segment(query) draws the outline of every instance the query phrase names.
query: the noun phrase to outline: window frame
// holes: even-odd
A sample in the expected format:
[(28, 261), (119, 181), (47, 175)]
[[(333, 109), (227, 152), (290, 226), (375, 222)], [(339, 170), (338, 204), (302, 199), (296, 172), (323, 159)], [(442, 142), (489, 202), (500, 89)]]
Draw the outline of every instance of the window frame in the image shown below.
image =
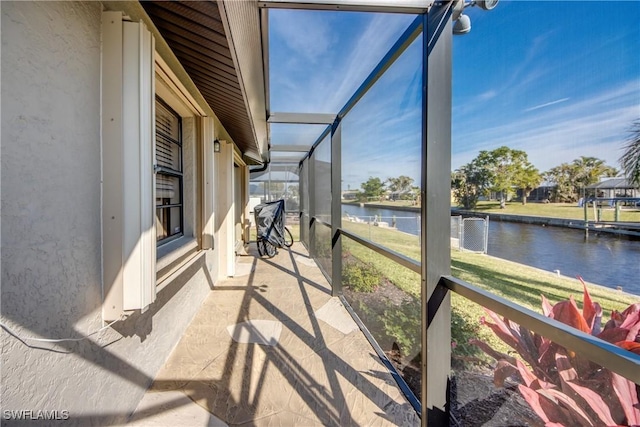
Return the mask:
[[(183, 142), (183, 123), (182, 116), (176, 111), (163, 99), (156, 93), (155, 96), (155, 102), (159, 104), (177, 119), (178, 123), (178, 135), (179, 139), (175, 140), (172, 136), (160, 130), (156, 127), (154, 137), (156, 140), (155, 147), (157, 147), (157, 135), (160, 132), (164, 138), (168, 139), (170, 143), (177, 145), (179, 150), (179, 171), (163, 166), (158, 166), (157, 155), (157, 149), (154, 153), (154, 191), (157, 191), (157, 176), (160, 175), (177, 178), (179, 189), (179, 202), (174, 204), (162, 205), (157, 204), (158, 196), (154, 197), (154, 207), (156, 219), (156, 228), (158, 225), (158, 210), (167, 210), (178, 207), (180, 216), (180, 232), (168, 236), (158, 240), (158, 234), (156, 229), (156, 245), (159, 247), (178, 239), (184, 236), (184, 163)], [(157, 109), (156, 108), (155, 117), (157, 121)]]

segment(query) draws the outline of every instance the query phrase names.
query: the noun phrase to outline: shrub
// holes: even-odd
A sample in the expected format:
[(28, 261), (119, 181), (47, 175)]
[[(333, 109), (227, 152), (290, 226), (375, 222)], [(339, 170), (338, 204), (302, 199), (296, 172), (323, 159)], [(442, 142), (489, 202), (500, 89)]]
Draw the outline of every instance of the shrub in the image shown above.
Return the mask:
[(375, 291), (380, 283), (381, 275), (371, 263), (353, 262), (343, 264), (342, 280), (344, 285), (349, 287), (356, 292), (365, 292), (370, 293)]
[[(498, 362), (494, 372), (494, 384), (501, 387), (507, 377), (518, 376), (522, 383), (517, 388), (532, 408), (548, 426), (576, 425), (580, 426), (613, 425), (623, 425), (640, 426), (639, 386), (619, 375), (592, 362), (552, 341), (488, 310), (487, 311), (493, 322), (483, 321), (498, 337), (519, 354), (523, 361), (512, 356), (498, 352), (480, 340), (471, 341)], [(640, 355), (640, 303), (631, 305), (621, 313), (613, 311), (610, 319), (602, 329), (602, 310), (599, 304), (592, 301), (585, 284), (581, 278), (584, 288), (582, 313), (573, 298), (553, 305), (542, 295), (543, 313), (547, 316)]]
[(384, 311), (382, 319), (384, 326), (385, 333), (389, 336), (393, 338), (403, 357), (410, 360), (418, 356), (421, 350), (421, 303), (419, 299), (412, 296), (407, 295), (407, 299), (398, 305), (389, 303)]

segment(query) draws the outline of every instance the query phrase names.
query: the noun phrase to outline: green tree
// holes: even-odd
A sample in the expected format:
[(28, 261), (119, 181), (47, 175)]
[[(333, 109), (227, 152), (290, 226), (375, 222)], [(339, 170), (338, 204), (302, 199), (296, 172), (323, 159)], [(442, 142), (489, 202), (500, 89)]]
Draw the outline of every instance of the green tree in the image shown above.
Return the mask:
[(384, 192), (385, 191), (384, 184), (379, 178), (375, 177), (370, 177), (367, 181), (361, 184), (361, 187), (363, 191), (359, 193), (359, 198), (363, 201), (367, 201), (373, 199), (380, 199)]
[(584, 193), (587, 186), (597, 183), (601, 177), (614, 177), (618, 174), (618, 170), (613, 167), (606, 165), (605, 161), (594, 157), (582, 156), (579, 158), (574, 160), (572, 164), (575, 169), (574, 182), (576, 195), (578, 198), (585, 195)]
[(285, 199), (285, 206), (287, 211), (295, 211), (299, 210), (299, 184), (287, 184), (285, 192), (283, 196)]
[(395, 178), (388, 178), (386, 182), (388, 183), (388, 189), (395, 193), (402, 193), (400, 194), (406, 193), (407, 196), (411, 197), (412, 186), (414, 179), (407, 176), (402, 175)]
[(567, 163), (562, 163), (562, 164), (551, 169), (543, 174), (544, 179), (554, 185), (551, 193), (551, 197), (554, 202), (571, 202), (575, 201), (576, 195), (574, 180), (575, 168), (571, 165)]
[(597, 183), (602, 176), (611, 177), (618, 175), (618, 170), (610, 166), (606, 165), (605, 161), (594, 157), (582, 156), (571, 163), (564, 163), (551, 169), (544, 174), (545, 179), (556, 185), (552, 192), (552, 197), (555, 202), (575, 202), (581, 197), (585, 196), (586, 188), (590, 185)]
[(463, 166), (452, 173), (452, 180), (451, 185), (453, 196), (457, 203), (466, 209), (473, 209), (476, 207), (479, 197), (487, 192), (487, 189), (490, 183), (490, 175), (488, 170), (480, 165), (477, 158), (471, 162)]
[(542, 181), (539, 173), (528, 160), (526, 152), (503, 146), (491, 151), (482, 150), (476, 159), (480, 168), (487, 171), (489, 178), (489, 184), (488, 189), (500, 194), (500, 207), (504, 209), (506, 200), (513, 194), (515, 188), (525, 189), (529, 188), (529, 192)]
[(387, 182), (388, 186), (388, 189), (393, 192), (399, 192), (400, 184), (399, 178), (388, 178), (386, 182)]
[(640, 188), (640, 119), (637, 119), (632, 125), (629, 136), (623, 148), (625, 152), (619, 160), (627, 178), (638, 188)]
[(289, 184), (287, 187), (287, 192), (289, 196), (295, 198), (299, 197), (299, 185), (295, 184)]
[(410, 191), (412, 187), (414, 180), (413, 178), (406, 176), (402, 175), (398, 178), (399, 180), (399, 191), (403, 192)]
[(268, 191), (272, 192), (281, 193), (284, 191), (285, 185), (283, 182), (268, 182), (266, 186), (268, 190)]
[(522, 204), (525, 205), (528, 197), (532, 191), (540, 185), (542, 181), (542, 176), (538, 170), (530, 164), (527, 164), (522, 170), (516, 177), (514, 181), (517, 188), (519, 188), (522, 192)]
[(421, 192), (420, 187), (416, 186), (412, 186), (410, 190), (410, 200), (412, 200), (412, 204), (417, 206), (420, 202), (420, 194)]

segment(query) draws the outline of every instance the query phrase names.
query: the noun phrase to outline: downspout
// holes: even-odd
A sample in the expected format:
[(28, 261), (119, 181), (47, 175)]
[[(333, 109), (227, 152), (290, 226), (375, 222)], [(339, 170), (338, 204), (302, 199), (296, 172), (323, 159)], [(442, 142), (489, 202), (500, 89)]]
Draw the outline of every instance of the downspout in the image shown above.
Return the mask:
[(265, 171), (268, 167), (270, 163), (270, 150), (271, 146), (269, 143), (268, 148), (267, 152), (268, 156), (268, 157), (262, 166), (252, 169), (250, 167), (249, 171), (250, 173), (257, 172), (261, 172)]
[(257, 172), (261, 172), (265, 171), (268, 167), (270, 163), (270, 161), (265, 161), (263, 165), (254, 169), (251, 169), (250, 167), (249, 171), (250, 173)]
[[(262, 172), (266, 171), (270, 164), (270, 149), (271, 147), (269, 143), (267, 154), (268, 158), (264, 161), (263, 165), (253, 169), (249, 168), (249, 175), (251, 178), (251, 173), (256, 172)], [(267, 196), (266, 187), (265, 188), (264, 194), (265, 200)]]

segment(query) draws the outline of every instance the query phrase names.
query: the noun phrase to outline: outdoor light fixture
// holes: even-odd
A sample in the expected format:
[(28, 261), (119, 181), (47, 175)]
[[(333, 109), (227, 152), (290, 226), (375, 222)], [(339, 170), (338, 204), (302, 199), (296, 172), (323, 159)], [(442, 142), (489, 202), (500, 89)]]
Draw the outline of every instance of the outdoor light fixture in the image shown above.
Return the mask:
[(469, 16), (461, 14), (454, 24), (453, 29), (453, 34), (458, 35), (465, 34), (471, 31), (471, 22)]
[(496, 7), (497, 4), (499, 0), (476, 0), (472, 2), (472, 3), (477, 5), (484, 10), (491, 10)]
[(214, 151), (214, 153), (219, 153), (221, 149), (220, 141), (217, 139), (215, 139), (213, 143)]
[(453, 5), (452, 18), (455, 22), (453, 28), (453, 34), (458, 35), (469, 33), (471, 29), (471, 23), (470, 18), (462, 13), (465, 8), (472, 6), (478, 6), (482, 9), (487, 11), (495, 8), (499, 0), (472, 0), (468, 2), (465, 0), (459, 0)]

